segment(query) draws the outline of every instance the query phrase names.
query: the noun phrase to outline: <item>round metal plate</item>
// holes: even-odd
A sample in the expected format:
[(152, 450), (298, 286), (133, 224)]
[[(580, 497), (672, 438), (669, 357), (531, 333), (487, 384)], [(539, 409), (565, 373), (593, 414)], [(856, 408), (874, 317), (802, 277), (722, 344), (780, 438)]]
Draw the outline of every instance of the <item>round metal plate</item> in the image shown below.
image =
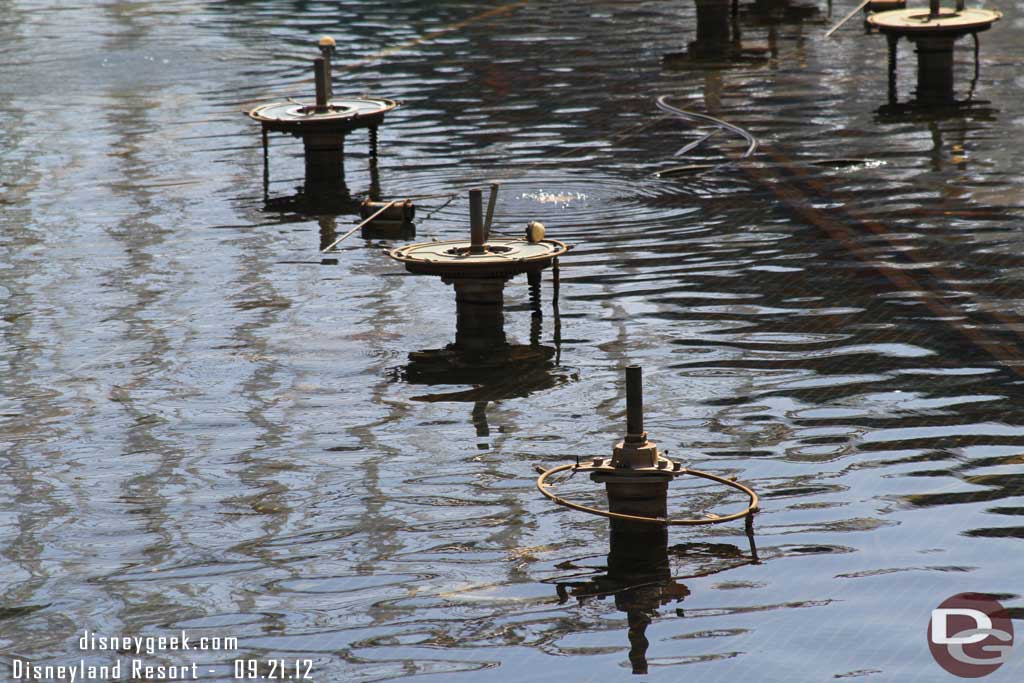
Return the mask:
[(920, 8), (913, 8), (876, 13), (868, 16), (867, 21), (881, 31), (905, 34), (931, 34), (936, 35), (966, 33), (987, 29), (1002, 17), (1001, 12), (977, 8), (969, 8), (961, 11), (943, 10), (937, 19), (929, 20), (928, 10)]
[(388, 252), (389, 257), (404, 263), (410, 272), (456, 277), (463, 276), (484, 275), (489, 276), (510, 275), (546, 267), (556, 258), (566, 253), (570, 247), (557, 240), (543, 240), (533, 244), (523, 239), (492, 239), (487, 242), (487, 251), (482, 254), (470, 254), (470, 242), (466, 240), (420, 243), (398, 248)]
[(330, 111), (321, 113), (315, 112), (315, 101), (297, 101), (277, 102), (257, 107), (247, 114), (257, 121), (272, 123), (292, 123), (301, 124), (336, 123), (340, 121), (372, 116), (381, 115), (397, 107), (397, 103), (391, 100), (363, 98), (336, 98), (329, 101)]

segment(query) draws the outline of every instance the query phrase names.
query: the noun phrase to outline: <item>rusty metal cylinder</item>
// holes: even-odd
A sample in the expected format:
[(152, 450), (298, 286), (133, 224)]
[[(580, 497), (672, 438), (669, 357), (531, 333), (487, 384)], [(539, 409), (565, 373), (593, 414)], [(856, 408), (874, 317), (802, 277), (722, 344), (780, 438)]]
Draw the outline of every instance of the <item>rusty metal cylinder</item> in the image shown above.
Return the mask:
[[(610, 512), (650, 518), (667, 518), (667, 497), (669, 481), (665, 479), (659, 482), (631, 483), (605, 483)], [(611, 548), (652, 549), (666, 547), (668, 535), (668, 527), (664, 525), (618, 519), (610, 519)], [(638, 574), (643, 573), (644, 568), (637, 565), (638, 556), (632, 553), (613, 553), (609, 558), (609, 572)], [(653, 567), (647, 570), (657, 570)]]
[(627, 435), (641, 435), (644, 430), (644, 417), (642, 379), (642, 367), (635, 365), (631, 365), (626, 368)]
[(336, 134), (314, 135), (310, 134), (303, 137), (305, 165), (305, 184), (306, 192), (312, 195), (319, 195), (325, 192), (335, 192), (344, 185), (344, 137)]
[(412, 201), (407, 199), (400, 202), (393, 202), (389, 207), (387, 202), (377, 202), (367, 199), (360, 204), (360, 217), (365, 220), (379, 211), (383, 210), (379, 215), (375, 217), (373, 222), (386, 221), (409, 223), (413, 222), (415, 215), (415, 206)]
[(469, 190), (471, 236), (471, 243), (470, 252), (474, 254), (479, 254), (484, 253), (486, 240), (483, 210), (482, 190), (477, 189)]
[(507, 344), (504, 329), (503, 300), (504, 280), (499, 278), (459, 278), (449, 281), (454, 285), (456, 297), (457, 320), (456, 327), (456, 347), (469, 351), (492, 351)]
[(932, 102), (952, 102), (954, 98), (954, 38), (950, 36), (915, 36), (914, 42), (918, 60), (918, 74), (916, 96), (919, 101)]
[(328, 111), (329, 94), (331, 77), (330, 70), (330, 62), (321, 56), (314, 59), (314, 71), (316, 94), (316, 102), (315, 107), (317, 112), (324, 112)]

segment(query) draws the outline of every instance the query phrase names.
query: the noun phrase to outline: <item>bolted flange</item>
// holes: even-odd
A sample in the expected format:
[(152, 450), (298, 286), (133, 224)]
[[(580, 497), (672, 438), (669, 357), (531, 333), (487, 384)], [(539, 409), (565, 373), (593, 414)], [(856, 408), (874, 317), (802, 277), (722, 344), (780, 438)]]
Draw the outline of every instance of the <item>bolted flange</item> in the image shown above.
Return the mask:
[[(613, 447), (612, 466), (618, 468), (626, 468), (635, 469), (655, 467), (662, 457), (655, 443), (647, 440), (647, 433), (643, 431), (642, 435), (627, 435), (623, 441), (619, 442)], [(631, 441), (632, 436), (635, 440)]]
[[(607, 481), (606, 476), (628, 476), (635, 471), (641, 471), (644, 481), (656, 481), (663, 478), (671, 478), (671, 471), (680, 469), (678, 465), (663, 455), (658, 449), (656, 443), (649, 441), (643, 427), (642, 369), (635, 365), (626, 367), (627, 411), (627, 430), (623, 440), (615, 444), (612, 451), (612, 457), (609, 463), (610, 475), (603, 472), (591, 474), (594, 481)], [(665, 475), (659, 478), (658, 474)]]

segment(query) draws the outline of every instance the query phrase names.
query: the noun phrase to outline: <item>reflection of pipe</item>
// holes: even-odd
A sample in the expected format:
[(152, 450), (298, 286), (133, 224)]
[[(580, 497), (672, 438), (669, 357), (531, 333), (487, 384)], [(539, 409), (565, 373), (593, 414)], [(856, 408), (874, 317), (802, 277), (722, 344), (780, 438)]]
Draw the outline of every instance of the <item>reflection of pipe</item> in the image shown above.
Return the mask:
[(897, 101), (897, 55), (899, 36), (891, 33), (886, 35), (888, 50), (888, 102), (894, 105)]
[(649, 645), (645, 632), (663, 601), (663, 585), (671, 582), (671, 573), (667, 550), (668, 539), (666, 527), (661, 527), (611, 520), (610, 546), (607, 562), (609, 580), (615, 583), (635, 587), (614, 594), (616, 608), (626, 613), (628, 626), (629, 658), (633, 674), (648, 674), (647, 652)]
[[(684, 557), (693, 551), (699, 552), (705, 548), (713, 548), (715, 560), (732, 558), (738, 561), (683, 577), (672, 577), (667, 535), (663, 526), (652, 531), (652, 526), (612, 519), (606, 574), (594, 576), (585, 581), (564, 580), (554, 583), (561, 604), (573, 597), (582, 602), (588, 598), (613, 595), (616, 609), (626, 614), (628, 627), (627, 636), (630, 648), (628, 656), (633, 674), (646, 674), (648, 670), (647, 652), (650, 644), (645, 631), (663, 605), (684, 600), (691, 592), (679, 579), (705, 577), (742, 566), (759, 564), (753, 537), (752, 524), (747, 527), (751, 556), (744, 558), (741, 549), (733, 545), (689, 543), (672, 547), (672, 554)], [(676, 608), (676, 615), (683, 616), (682, 609)]]
[(553, 338), (556, 350), (556, 365), (560, 364), (561, 342), (561, 321), (559, 307), (559, 293), (560, 283), (559, 262), (558, 258), (554, 258), (552, 264), (552, 313), (554, 321)]

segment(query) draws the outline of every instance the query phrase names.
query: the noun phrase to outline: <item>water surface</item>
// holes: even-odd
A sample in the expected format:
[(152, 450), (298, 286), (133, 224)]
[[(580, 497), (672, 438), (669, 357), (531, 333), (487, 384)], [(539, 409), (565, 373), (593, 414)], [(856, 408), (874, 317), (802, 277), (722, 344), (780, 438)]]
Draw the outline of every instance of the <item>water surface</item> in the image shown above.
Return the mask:
[[(763, 58), (698, 62), (663, 58), (686, 50), (697, 26), (692, 2), (518, 2), (480, 18), (493, 5), (470, 2), (38, 2), (13, 0), (1, 24), (0, 436), (1, 654), (51, 663), (77, 663), (80, 631), (146, 635), (177, 631), (238, 637), (240, 651), (149, 657), (214, 667), (202, 680), (231, 681), (233, 658), (313, 658), (316, 681), (602, 681), (631, 679), (627, 617), (611, 599), (559, 602), (555, 584), (604, 572), (607, 523), (550, 505), (533, 489), (534, 468), (607, 453), (623, 428), (622, 367), (635, 362), (646, 368), (647, 429), (674, 458), (754, 485), (765, 501), (756, 525), (760, 564), (750, 564), (742, 525), (671, 531), (672, 570), (689, 594), (658, 609), (646, 631), (649, 680), (940, 680), (924, 639), (930, 609), (963, 590), (994, 593), (1019, 614), (1023, 439), (1021, 339), (1024, 284), (1019, 232), (1024, 164), (1013, 143), (1024, 135), (1017, 44), (1020, 3), (1002, 5), (1004, 21), (982, 36), (982, 63), (971, 106), (945, 112), (891, 113), (886, 105), (885, 40), (852, 27), (825, 41), (826, 6), (740, 5), (743, 40), (764, 46)], [(391, 97), (403, 102), (381, 130), (380, 185), (387, 198), (457, 192), (499, 180), (498, 229), (512, 233), (534, 218), (577, 249), (563, 261), (557, 326), (545, 278), (543, 320), (532, 317), (523, 277), (506, 288), (506, 331), (511, 342), (544, 350), (519, 373), (482, 368), (476, 377), (409, 379), (417, 354), (454, 340), (454, 298), (440, 280), (410, 277), (379, 253), (386, 240), (347, 239), (333, 259), (317, 248), (356, 223), (355, 211), (316, 215), (265, 204), (259, 133), (241, 111), (273, 97), (308, 95), (314, 41), (327, 32), (339, 41), (335, 92)], [(672, 153), (710, 130), (665, 117), (653, 105), (659, 95), (750, 129), (764, 146), (748, 165), (720, 164), (740, 154), (743, 141), (720, 133), (683, 160)], [(301, 143), (272, 135), (268, 194), (291, 198), (302, 183)], [(466, 233), (467, 202), (419, 201), (419, 237), (451, 240)], [(348, 144), (347, 187), (355, 202), (371, 189), (364, 136), (356, 132)], [(901, 44), (900, 99), (912, 98), (915, 57)], [(957, 51), (958, 96), (965, 99), (972, 72), (968, 40)], [(678, 493), (672, 509), (700, 514), (707, 495)], [(656, 171), (688, 162), (715, 167), (659, 179)], [(1018, 680), (1024, 666), (1019, 655), (988, 680)]]

